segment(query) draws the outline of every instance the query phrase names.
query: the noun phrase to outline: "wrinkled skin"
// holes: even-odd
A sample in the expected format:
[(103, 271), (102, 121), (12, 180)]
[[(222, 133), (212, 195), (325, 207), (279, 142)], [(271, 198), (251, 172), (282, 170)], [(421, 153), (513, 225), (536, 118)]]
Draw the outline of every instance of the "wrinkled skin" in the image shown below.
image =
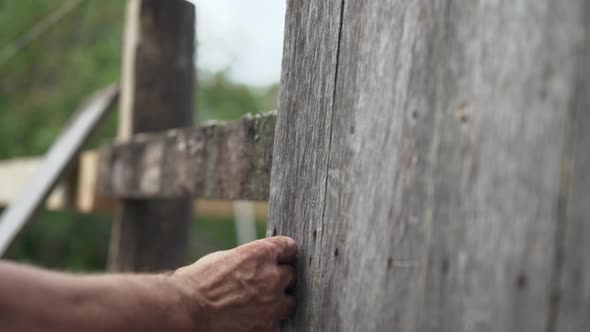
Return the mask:
[(256, 331), (264, 332), (277, 330), (279, 321), (293, 314), (295, 307), (295, 298), (287, 294), (287, 290), (294, 286), (296, 274), (292, 265), (297, 255), (297, 246), (292, 239), (285, 237), (275, 237), (253, 242), (231, 250), (211, 254), (191, 265), (177, 270), (171, 278), (182, 291), (189, 302), (187, 306), (195, 323), (195, 331), (221, 332)]
[(133, 332), (158, 332), (162, 331), (201, 332), (276, 331), (278, 322), (293, 313), (295, 306), (295, 299), (285, 292), (295, 283), (295, 272), (292, 264), (297, 254), (297, 247), (292, 239), (284, 237), (277, 237), (258, 241), (227, 251), (211, 254), (191, 265), (178, 270), (171, 274), (133, 274), (79, 275), (50, 271), (0, 260), (0, 331), (34, 332), (38, 331)]

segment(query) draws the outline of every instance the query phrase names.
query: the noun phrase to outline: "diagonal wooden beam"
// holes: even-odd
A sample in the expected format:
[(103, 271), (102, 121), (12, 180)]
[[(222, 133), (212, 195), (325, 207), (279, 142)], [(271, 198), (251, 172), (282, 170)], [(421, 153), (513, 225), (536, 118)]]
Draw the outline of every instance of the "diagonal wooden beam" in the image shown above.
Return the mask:
[(61, 177), (76, 158), (81, 149), (95, 129), (117, 101), (119, 93), (118, 85), (114, 85), (98, 94), (83, 106), (75, 115), (72, 121), (53, 145), (47, 154), (38, 173), (17, 201), (8, 208), (0, 218), (0, 256), (6, 250), (14, 238), (32, 217), (37, 210), (41, 207), (45, 200)]
[(98, 195), (121, 198), (167, 198), (182, 197), (187, 195), (210, 199), (233, 200), (252, 200), (259, 201), (268, 200), (276, 111), (253, 116), (249, 115), (239, 120), (226, 123), (212, 123), (201, 127), (171, 130), (162, 133), (137, 135), (132, 140), (101, 148), (97, 185)]

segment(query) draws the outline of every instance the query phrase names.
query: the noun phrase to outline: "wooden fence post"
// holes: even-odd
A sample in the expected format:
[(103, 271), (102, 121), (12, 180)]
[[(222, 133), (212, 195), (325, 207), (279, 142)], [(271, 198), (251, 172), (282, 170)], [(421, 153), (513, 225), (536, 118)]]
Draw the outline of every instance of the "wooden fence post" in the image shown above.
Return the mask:
[(590, 158), (590, 102), (590, 5), (584, 0), (456, 1), (399, 1), (329, 0), (288, 2), (280, 106), (277, 121), (271, 182), (269, 234), (293, 236), (302, 248), (298, 266), (298, 312), (284, 327), (283, 331), (585, 331), (590, 329), (590, 216)]
[[(127, 139), (133, 134), (156, 131), (193, 125), (194, 115), (195, 72), (194, 65), (195, 10), (193, 5), (182, 0), (129, 0), (126, 26), (120, 138)], [(172, 269), (185, 264), (189, 233), (192, 220), (192, 199), (185, 197), (163, 200), (123, 200), (117, 220), (114, 224), (110, 252), (110, 269), (118, 271), (147, 271)], [(158, 151), (153, 151), (153, 158), (157, 159)], [(144, 184), (150, 186), (148, 178)], [(144, 162), (150, 163), (149, 156)]]

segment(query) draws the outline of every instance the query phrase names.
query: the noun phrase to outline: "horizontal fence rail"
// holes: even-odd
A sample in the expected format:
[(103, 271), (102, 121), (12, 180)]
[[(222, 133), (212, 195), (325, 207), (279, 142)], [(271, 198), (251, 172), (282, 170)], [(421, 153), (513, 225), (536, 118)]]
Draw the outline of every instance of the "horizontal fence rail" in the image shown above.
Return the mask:
[(129, 141), (106, 146), (101, 149), (97, 185), (97, 192), (100, 196), (123, 198), (168, 198), (188, 196), (210, 199), (263, 201), (268, 199), (273, 145), (276, 117), (276, 111), (253, 115), (248, 115), (239, 120), (225, 123), (217, 122), (194, 128), (176, 129), (161, 133), (136, 135)]

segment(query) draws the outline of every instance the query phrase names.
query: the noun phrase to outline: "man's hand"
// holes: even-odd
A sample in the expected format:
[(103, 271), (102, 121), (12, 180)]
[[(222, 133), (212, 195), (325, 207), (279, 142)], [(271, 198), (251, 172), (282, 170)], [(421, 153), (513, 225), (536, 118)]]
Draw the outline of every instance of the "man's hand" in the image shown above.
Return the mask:
[(257, 331), (277, 331), (278, 322), (290, 316), (295, 311), (295, 298), (285, 292), (294, 285), (296, 276), (295, 270), (292, 265), (297, 255), (297, 245), (292, 239), (285, 237), (274, 237), (247, 244), (232, 250), (214, 253), (203, 258), (192, 265), (176, 270), (171, 279), (185, 295), (195, 324), (195, 330), (212, 332)]
[(210, 254), (192, 265), (179, 269), (171, 276), (154, 274), (132, 275), (74, 275), (42, 270), (26, 266), (0, 261), (0, 331), (85, 331), (89, 332), (180, 331), (232, 332), (245, 331), (276, 331), (278, 321), (293, 313), (295, 306), (294, 298), (285, 293), (295, 283), (295, 269), (291, 266), (297, 255), (297, 247), (294, 241), (285, 237), (275, 237), (254, 242), (232, 250)]

